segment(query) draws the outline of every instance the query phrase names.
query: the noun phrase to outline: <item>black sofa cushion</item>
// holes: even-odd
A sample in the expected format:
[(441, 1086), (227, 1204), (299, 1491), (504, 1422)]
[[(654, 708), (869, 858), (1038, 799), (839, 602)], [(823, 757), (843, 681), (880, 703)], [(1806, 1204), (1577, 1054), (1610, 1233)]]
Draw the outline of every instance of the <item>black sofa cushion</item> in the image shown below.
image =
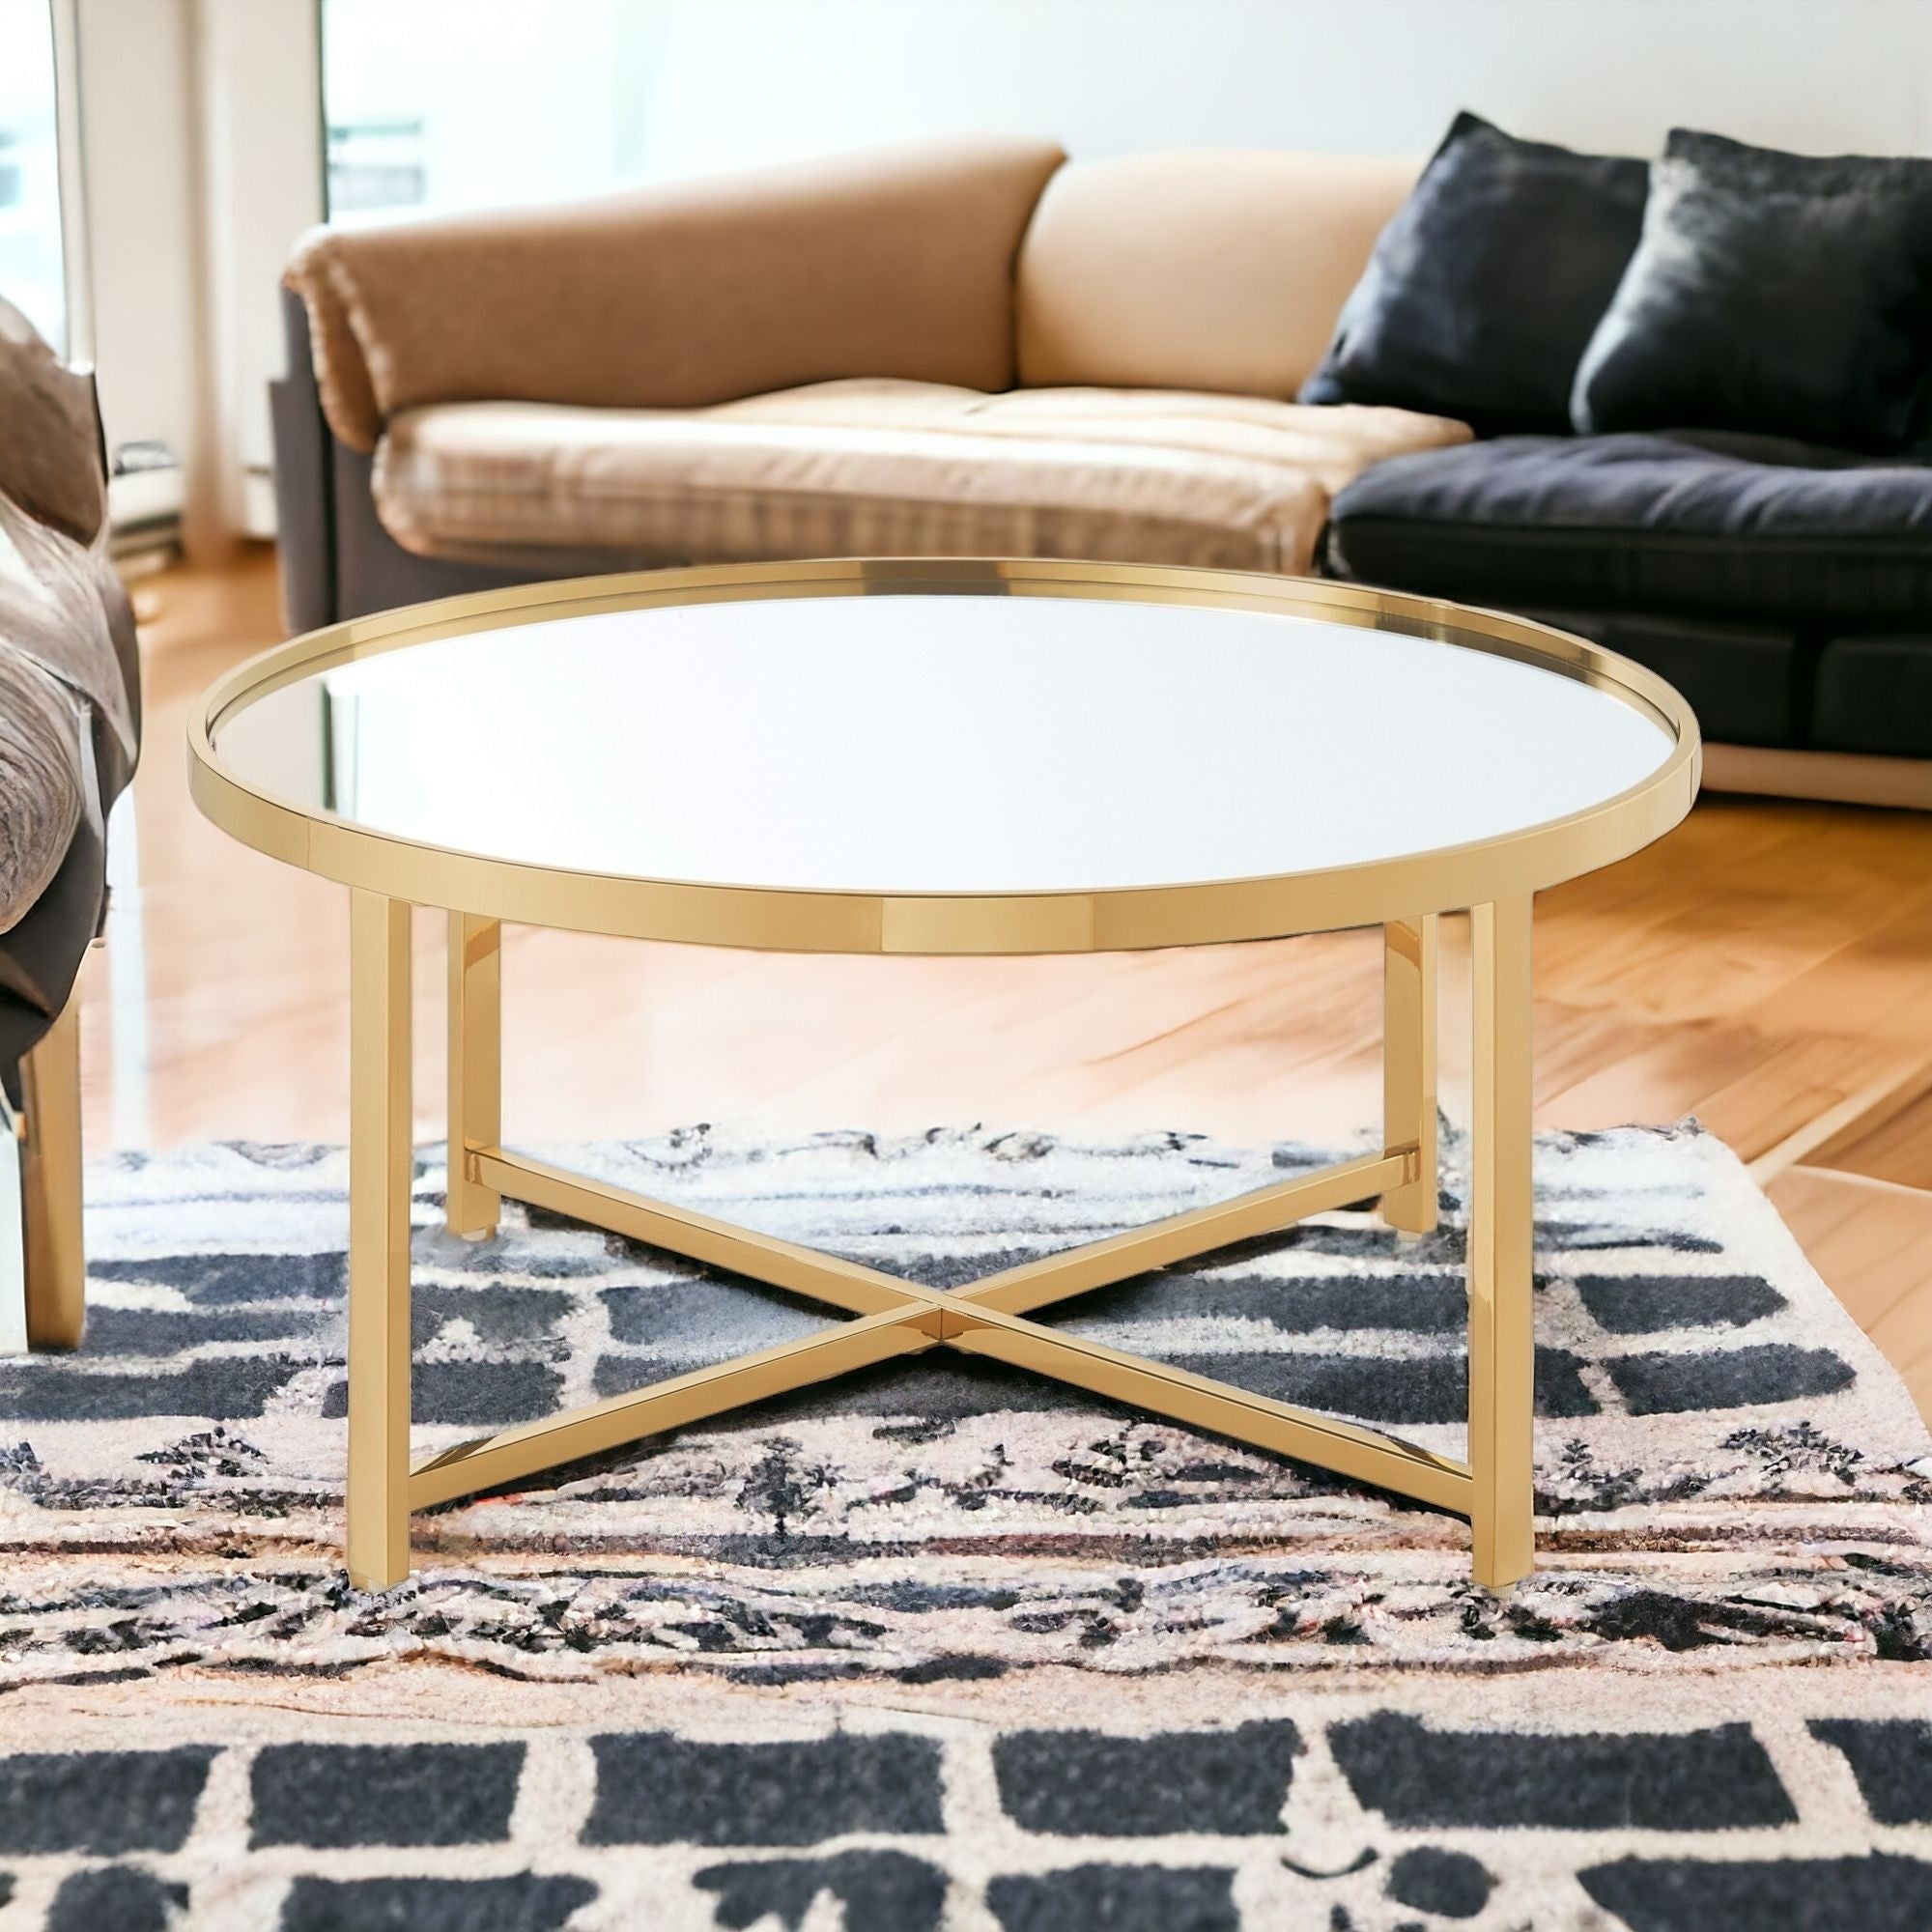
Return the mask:
[(1932, 630), (1920, 635), (1883, 635), (1833, 639), (1826, 643), (1817, 661), (1808, 743), (1817, 749), (1886, 755), (1932, 757)]
[(1464, 419), (1484, 434), (1568, 429), (1573, 375), (1638, 241), (1649, 172), (1643, 160), (1579, 155), (1550, 144), (1517, 140), (1470, 113), (1459, 115), (1408, 199), (1381, 235), (1365, 274), (1345, 306), (1325, 358), (1299, 392), (1302, 402), (1391, 405)]
[(1903, 449), (1919, 430), (1932, 355), (1932, 159), (1812, 157), (1752, 148), (1716, 136), (1674, 130), (1653, 172), (1641, 241), (1577, 370), (1571, 419), (1584, 434), (1686, 426), (1772, 432), (1880, 451)]
[(1369, 469), (1335, 498), (1324, 554), (1331, 572), (1368, 582), (1516, 610), (1606, 610), (1847, 632), (1932, 630), (1932, 467), (1879, 463), (1766, 437), (1681, 435), (1502, 439), (1392, 459)]
[(1522, 613), (1592, 640), (1659, 673), (1690, 702), (1705, 740), (1745, 746), (1790, 747), (1804, 740), (1810, 684), (1810, 653), (1790, 628), (1617, 612), (1537, 610)]

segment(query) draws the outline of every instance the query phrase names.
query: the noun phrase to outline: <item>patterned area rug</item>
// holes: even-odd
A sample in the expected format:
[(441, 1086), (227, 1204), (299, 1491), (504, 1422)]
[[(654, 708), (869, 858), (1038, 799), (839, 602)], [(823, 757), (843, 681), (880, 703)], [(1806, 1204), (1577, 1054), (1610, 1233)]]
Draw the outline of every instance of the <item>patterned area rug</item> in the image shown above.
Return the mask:
[[(380, 1597), (352, 1592), (339, 1572), (345, 1164), (333, 1149), (236, 1147), (117, 1163), (91, 1179), (91, 1336), (83, 1355), (0, 1363), (0, 1926), (724, 1927), (861, 1932), (1210, 1932), (1252, 1927), (1923, 1927), (1932, 1923), (1932, 1449), (1911, 1403), (1724, 1147), (1689, 1126), (1546, 1139), (1538, 1144), (1538, 1573), (1503, 1598), (1469, 1583), (1464, 1523), (983, 1362), (922, 1356), (417, 1519), (417, 1577)], [(563, 1156), (614, 1179), (941, 1286), (1318, 1164), (1335, 1150), (1240, 1152), (1179, 1135), (1097, 1148), (977, 1131), (756, 1144), (703, 1131)], [(1063, 1305), (1065, 1328), (1462, 1453), (1462, 1186), (1450, 1145), (1441, 1233), (1414, 1242), (1349, 1213)], [(512, 1208), (498, 1242), (470, 1247), (440, 1233), (440, 1162), (417, 1174), (416, 1415), (431, 1447), (795, 1335), (833, 1316), (599, 1233)]]

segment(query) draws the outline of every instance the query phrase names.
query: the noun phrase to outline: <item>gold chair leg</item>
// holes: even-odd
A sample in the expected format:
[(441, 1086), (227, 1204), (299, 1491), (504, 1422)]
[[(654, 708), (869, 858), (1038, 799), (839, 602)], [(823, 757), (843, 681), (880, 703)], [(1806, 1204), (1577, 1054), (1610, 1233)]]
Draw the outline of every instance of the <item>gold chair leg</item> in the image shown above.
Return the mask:
[(1503, 1589), (1529, 1572), (1534, 1563), (1532, 1483), (1534, 1366), (1532, 1290), (1533, 1208), (1531, 1163), (1532, 1020), (1532, 899), (1526, 895), (1472, 909), (1473, 980), (1472, 1137), (1467, 1265), (1469, 1293), (1468, 1459), (1472, 1480), (1473, 1573), (1478, 1583)]
[(1437, 1223), (1436, 1064), (1437, 916), (1429, 914), (1412, 921), (1390, 923), (1384, 928), (1383, 1147), (1416, 1146), (1420, 1154), (1416, 1179), (1383, 1194), (1380, 1214), (1391, 1227), (1416, 1235), (1432, 1232)]
[(79, 1079), (79, 995), (77, 987), (52, 1027), (21, 1064), (26, 1137), (20, 1154), (27, 1337), (30, 1348), (73, 1350), (81, 1344), (85, 1320), (85, 1268), (82, 1225), (82, 1166)]
[(353, 1584), (383, 1589), (409, 1574), (409, 1462), (411, 1415), (410, 1208), (412, 1172), (411, 1051), (411, 907), (359, 889), (351, 894), (351, 1098), (348, 1403), (347, 1564)]
[(469, 1178), (469, 1151), (496, 1147), (500, 1144), (500, 924), (496, 921), (453, 912), (448, 919), (448, 1067), (446, 1218), (450, 1233), (476, 1240), (494, 1235), (501, 1208), (498, 1193)]

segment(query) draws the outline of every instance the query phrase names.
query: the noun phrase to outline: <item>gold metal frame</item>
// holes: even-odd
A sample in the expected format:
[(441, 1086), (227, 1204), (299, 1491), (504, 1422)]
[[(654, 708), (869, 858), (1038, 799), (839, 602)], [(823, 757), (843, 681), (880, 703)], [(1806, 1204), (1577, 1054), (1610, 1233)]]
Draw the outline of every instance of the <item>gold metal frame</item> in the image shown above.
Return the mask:
[[(791, 563), (641, 573), (481, 593), (335, 626), (259, 656), (212, 689), (189, 729), (190, 788), (205, 813), (243, 842), (352, 887), (352, 1111), (348, 1565), (356, 1584), (383, 1588), (408, 1575), (410, 1512), (893, 1357), (944, 1346), (995, 1358), (1469, 1517), (1476, 1579), (1502, 1588), (1531, 1568), (1531, 906), (1534, 891), (1625, 857), (1679, 822), (1696, 793), (1700, 747), (1690, 708), (1662, 679), (1596, 646), (1522, 619), (1331, 583), (1228, 573), (1033, 561), (933, 559)], [(824, 893), (649, 880), (512, 863), (395, 838), (273, 799), (222, 766), (215, 742), (226, 716), (295, 679), (360, 658), (457, 635), (566, 616), (707, 601), (878, 594), (977, 594), (1154, 601), (1279, 612), (1379, 628), (1517, 659), (1594, 685), (1661, 724), (1674, 747), (1651, 777), (1594, 809), (1493, 839), (1331, 870), (1147, 889), (996, 895)], [(500, 921), (634, 936), (783, 951), (978, 954), (1103, 951), (1239, 941), (1375, 923), (1384, 928), (1384, 1121), (1382, 1151), (1000, 1272), (959, 1291), (940, 1292), (509, 1152), (500, 1144)], [(449, 1227), (469, 1238), (493, 1232), (503, 1196), (544, 1207), (846, 1311), (821, 1332), (410, 1462), (410, 912), (418, 903), (449, 913)], [(1348, 1206), (1374, 1202), (1392, 1227), (1419, 1234), (1435, 1226), (1436, 918), (1465, 908), (1473, 915), (1474, 1101), (1469, 1214), (1469, 1423), (1467, 1462), (1059, 1332), (1027, 1317), (1061, 1300)]]
[[(285, 862), (386, 896), (516, 923), (644, 938), (787, 952), (962, 954), (1107, 952), (1250, 940), (1388, 923), (1524, 895), (1605, 866), (1651, 842), (1682, 818), (1696, 792), (1701, 749), (1690, 707), (1656, 675), (1593, 644), (1520, 618), (1336, 583), (1237, 573), (1026, 560), (908, 559), (716, 566), (563, 581), (462, 596), (332, 626), (257, 656), (213, 686), (189, 724), (189, 786), (203, 812), (238, 839)], [(832, 596), (973, 594), (1168, 603), (1268, 612), (1397, 632), (1529, 663), (1595, 686), (1658, 723), (1676, 742), (1650, 777), (1599, 806), (1510, 836), (1371, 863), (1279, 876), (1080, 893), (948, 894), (819, 892), (658, 880), (544, 867), (424, 845), (289, 805), (245, 782), (222, 764), (213, 742), (226, 716), (290, 682), (337, 666), (440, 639), (558, 618), (708, 602)]]

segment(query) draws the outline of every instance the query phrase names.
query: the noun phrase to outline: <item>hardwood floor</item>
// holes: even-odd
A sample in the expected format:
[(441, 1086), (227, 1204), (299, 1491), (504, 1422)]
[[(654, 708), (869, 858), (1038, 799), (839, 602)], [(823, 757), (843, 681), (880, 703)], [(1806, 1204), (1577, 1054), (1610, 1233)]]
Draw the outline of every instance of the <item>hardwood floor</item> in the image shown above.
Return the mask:
[[(963, 961), (738, 954), (517, 930), (506, 937), (505, 1122), (523, 1142), (648, 1133), (695, 1120), (750, 1120), (777, 1131), (857, 1122), (891, 1130), (975, 1120), (1094, 1134), (1174, 1125), (1244, 1141), (1338, 1132), (1376, 1118), (1379, 1092), (1379, 936), (1357, 932), (1253, 946), (1092, 958)], [(1667, 839), (1616, 867), (1541, 895), (1537, 920), (1537, 1120), (1545, 1126), (1591, 1127), (1695, 1114), (1749, 1161), (1833, 1286), (1932, 1404), (1932, 814), (1711, 797)], [(198, 816), (186, 796), (182, 735), (189, 703), (218, 671), (280, 637), (272, 558), (259, 552), (219, 572), (174, 571), (140, 587), (148, 710), (147, 758), (114, 843), (119, 879), (108, 939), (86, 967), (83, 1045), (90, 1151), (215, 1138), (340, 1139), (346, 1131), (346, 903), (341, 890), (236, 846)], [(441, 1136), (441, 923), (418, 916), (417, 1123), (424, 1138)], [(1444, 946), (1444, 1104), (1460, 1114), (1466, 1063), (1466, 926), (1452, 920)]]

